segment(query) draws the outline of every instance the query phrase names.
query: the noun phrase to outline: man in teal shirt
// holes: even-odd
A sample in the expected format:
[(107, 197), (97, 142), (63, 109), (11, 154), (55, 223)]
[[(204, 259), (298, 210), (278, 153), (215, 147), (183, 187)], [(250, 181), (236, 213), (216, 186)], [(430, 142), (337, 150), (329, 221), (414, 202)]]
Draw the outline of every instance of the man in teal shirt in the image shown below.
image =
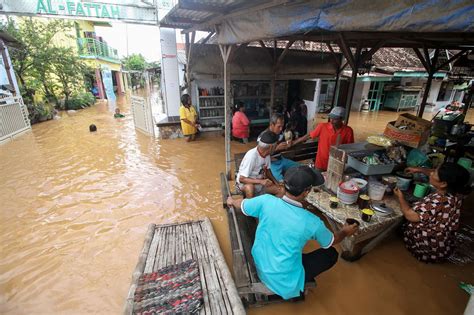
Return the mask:
[[(310, 191), (312, 186), (318, 186), (324, 184), (324, 179), (320, 172), (306, 166), (299, 166), (288, 169), (284, 177), (284, 182), (286, 191), (285, 195), (281, 198), (266, 194), (255, 198), (234, 200), (230, 196), (227, 201), (228, 205), (240, 210), (246, 215), (259, 219), (252, 253), (260, 280), (271, 290), (285, 299), (289, 299), (300, 296), (304, 290), (304, 283), (313, 281), (316, 276), (332, 267), (337, 262), (338, 254), (333, 246), (357, 231), (357, 224), (343, 226), (342, 230), (333, 234), (317, 216), (304, 209), (301, 203)], [(302, 253), (305, 244), (311, 239), (316, 240), (322, 248), (307, 254)]]

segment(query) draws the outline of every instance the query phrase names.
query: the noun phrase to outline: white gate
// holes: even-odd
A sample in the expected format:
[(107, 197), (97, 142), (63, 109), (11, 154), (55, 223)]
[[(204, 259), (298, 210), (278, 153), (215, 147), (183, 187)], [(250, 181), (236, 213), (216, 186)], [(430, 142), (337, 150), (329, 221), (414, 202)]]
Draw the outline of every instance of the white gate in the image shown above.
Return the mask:
[(6, 97), (0, 97), (0, 142), (6, 141), (23, 132), (31, 129), (31, 125), (28, 116), (28, 111), (21, 97), (14, 97), (8, 96)]
[(154, 125), (152, 112), (150, 103), (146, 99), (142, 97), (136, 96), (131, 96), (131, 108), (132, 110), (134, 123), (136, 128), (141, 131), (152, 136), (155, 136), (154, 129)]

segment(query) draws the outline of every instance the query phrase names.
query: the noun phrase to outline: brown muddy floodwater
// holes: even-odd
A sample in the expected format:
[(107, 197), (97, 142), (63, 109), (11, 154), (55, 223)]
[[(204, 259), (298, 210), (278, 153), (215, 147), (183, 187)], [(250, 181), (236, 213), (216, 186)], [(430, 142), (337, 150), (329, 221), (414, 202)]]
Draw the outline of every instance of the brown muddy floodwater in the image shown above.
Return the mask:
[[(219, 174), (224, 168), (224, 142), (221, 134), (207, 134), (196, 143), (186, 144), (183, 139), (171, 140), (154, 139), (135, 131), (127, 103), (122, 101), (120, 107), (127, 118), (116, 120), (105, 102), (71, 115), (63, 112), (61, 119), (34, 125), (33, 130), (0, 147), (0, 314), (117, 314), (121, 313), (148, 224), (176, 222), (208, 216), (212, 222), (228, 264), (231, 266), (227, 221), (221, 206)], [(474, 282), (474, 266), (430, 265), (419, 263), (408, 254), (399, 238), (393, 236), (356, 263), (340, 261), (333, 269), (318, 278), (318, 287), (311, 292), (304, 303), (288, 303), (251, 310), (252, 314), (461, 314), (469, 297), (457, 287), (459, 281)], [(251, 147), (233, 143), (233, 153), (242, 152)], [(98, 132), (90, 133), (87, 128), (92, 122), (98, 126)], [(385, 121), (378, 125), (368, 124), (375, 128), (383, 128)]]
[[(163, 223), (210, 217), (221, 241), (227, 241), (227, 225), (221, 203), (219, 173), (224, 167), (223, 138), (219, 135), (206, 135), (206, 140), (186, 145), (183, 140), (157, 140), (135, 131), (128, 104), (119, 105), (127, 117), (123, 119), (114, 119), (105, 102), (71, 115), (63, 112), (61, 119), (34, 125), (33, 130), (0, 147), (0, 253), (0, 313), (18, 314), (37, 313), (91, 313), (116, 314), (121, 312), (135, 264), (142, 246), (145, 232), (149, 223)], [(98, 126), (97, 133), (90, 133), (88, 127), (92, 122)]]

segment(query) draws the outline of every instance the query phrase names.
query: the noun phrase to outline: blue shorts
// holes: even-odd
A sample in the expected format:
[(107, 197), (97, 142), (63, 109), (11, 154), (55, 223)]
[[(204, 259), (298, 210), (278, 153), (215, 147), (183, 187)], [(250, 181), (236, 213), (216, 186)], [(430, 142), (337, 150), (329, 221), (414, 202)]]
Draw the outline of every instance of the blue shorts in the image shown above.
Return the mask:
[(271, 167), (270, 167), (272, 174), (278, 182), (279, 181), (283, 181), (283, 177), (286, 171), (290, 168), (294, 166), (298, 166), (300, 164), (299, 163), (283, 157), (279, 159), (274, 161), (272, 159), (271, 163)]

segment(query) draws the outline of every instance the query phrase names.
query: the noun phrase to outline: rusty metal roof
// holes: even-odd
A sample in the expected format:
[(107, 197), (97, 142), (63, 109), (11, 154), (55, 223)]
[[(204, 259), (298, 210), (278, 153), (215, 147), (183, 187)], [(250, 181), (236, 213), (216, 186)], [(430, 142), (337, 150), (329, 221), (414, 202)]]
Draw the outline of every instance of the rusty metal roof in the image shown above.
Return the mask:
[[(240, 8), (250, 1), (242, 0), (225, 0), (221, 1), (217, 0), (180, 0), (158, 24), (162, 27), (166, 27), (183, 29), (187, 29), (215, 18), (223, 16), (234, 9)], [(199, 30), (206, 31), (213, 31), (213, 25), (208, 28)]]

